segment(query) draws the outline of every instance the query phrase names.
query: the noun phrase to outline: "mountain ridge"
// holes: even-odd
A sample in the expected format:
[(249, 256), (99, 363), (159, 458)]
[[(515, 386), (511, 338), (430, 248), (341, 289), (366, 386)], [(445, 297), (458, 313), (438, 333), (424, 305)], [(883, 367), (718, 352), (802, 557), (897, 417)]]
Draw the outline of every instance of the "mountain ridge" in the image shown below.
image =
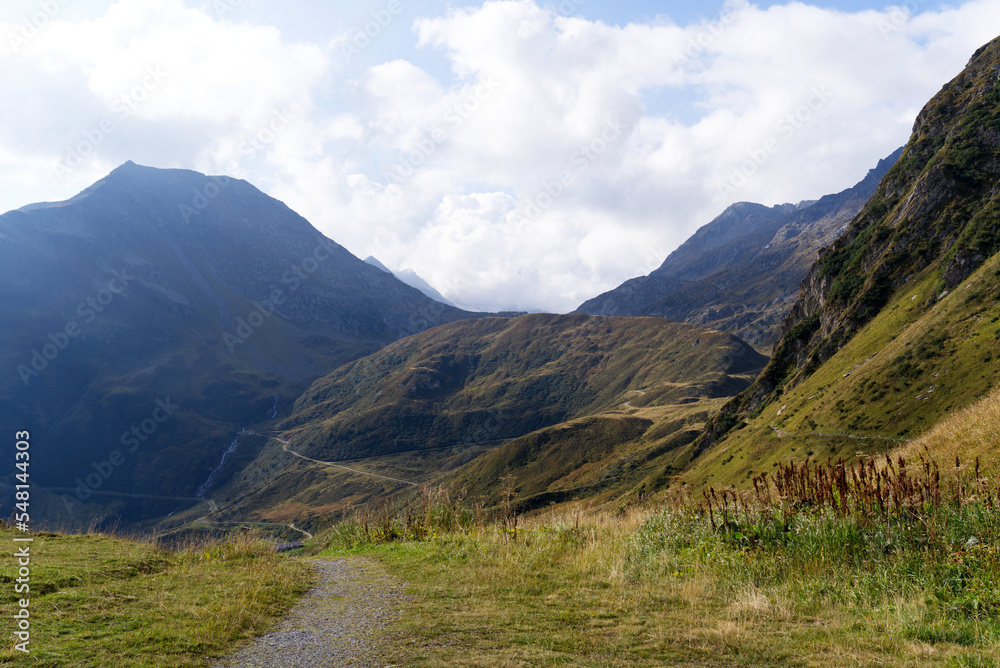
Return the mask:
[[(355, 257), (285, 205), (244, 181), (185, 170), (162, 170), (126, 163), (69, 200), (26, 206), (0, 216), (0, 278), (5, 286), (0, 303), (5, 312), (19, 315), (0, 324), (0, 392), (3, 423), (32, 424), (39, 437), (38, 455), (54, 462), (36, 477), (42, 487), (79, 489), (64, 508), (58, 500), (51, 504), (53, 513), (78, 512), (83, 500), (99, 515), (112, 508), (127, 520), (169, 513), (164, 504), (102, 504), (102, 493), (142, 490), (171, 497), (194, 496), (242, 425), (263, 421), (275, 408), (284, 410), (313, 379), (402, 337), (445, 322), (483, 316), (441, 304)], [(157, 402), (178, 407), (161, 422)], [(142, 427), (139, 448), (132, 449), (132, 429)], [(106, 464), (114, 453), (119, 465)]]
[[(749, 389), (731, 401), (709, 424), (696, 449), (711, 461), (713, 446), (724, 440), (728, 448), (758, 453), (753, 457), (768, 458), (789, 448), (766, 433), (773, 424), (796, 443), (815, 442), (811, 433), (821, 428), (873, 441), (869, 448), (879, 450), (894, 439), (912, 437), (933, 426), (934, 422), (984, 396), (1000, 379), (989, 344), (1000, 334), (993, 326), (1000, 318), (995, 297), (1000, 285), (996, 251), (1000, 250), (1000, 209), (996, 185), (1000, 178), (1000, 37), (978, 50), (967, 67), (928, 102), (916, 118), (912, 135), (898, 163), (885, 175), (874, 195), (840, 238), (824, 250), (803, 283), (801, 295), (783, 325), (783, 335), (766, 369)], [(832, 441), (815, 450), (830, 451)], [(840, 450), (853, 450), (840, 439)], [(777, 425), (796, 425), (797, 431)]]
[(369, 264), (391, 274), (408, 285), (417, 289), (427, 296), (434, 300), (450, 306), (455, 306), (455, 304), (446, 298), (436, 289), (415, 272), (411, 269), (407, 269), (399, 271), (392, 271), (376, 258), (370, 255), (363, 260)]
[[(404, 339), (316, 381), (296, 402), (292, 415), (281, 424), (286, 439), (295, 441), (307, 455), (328, 461), (355, 457), (360, 452), (371, 455), (484, 440), (471, 437), (485, 429), (501, 440), (611, 407), (629, 384), (684, 370), (683, 383), (724, 386), (724, 377), (761, 368), (766, 358), (732, 335), (652, 318), (626, 319), (576, 315), (532, 314), (509, 319), (482, 319), (444, 325), (417, 336)], [(660, 388), (648, 398), (674, 392)]]
[(838, 235), (874, 192), (880, 178), (899, 157), (900, 149), (881, 161), (855, 186), (817, 200), (771, 207), (745, 202), (732, 205), (715, 219), (702, 227), (647, 276), (632, 279), (615, 289), (586, 302), (575, 311), (605, 315), (636, 315), (661, 317), (724, 330), (735, 334), (763, 350), (777, 341), (782, 320), (794, 302), (800, 282), (804, 279), (819, 249)]

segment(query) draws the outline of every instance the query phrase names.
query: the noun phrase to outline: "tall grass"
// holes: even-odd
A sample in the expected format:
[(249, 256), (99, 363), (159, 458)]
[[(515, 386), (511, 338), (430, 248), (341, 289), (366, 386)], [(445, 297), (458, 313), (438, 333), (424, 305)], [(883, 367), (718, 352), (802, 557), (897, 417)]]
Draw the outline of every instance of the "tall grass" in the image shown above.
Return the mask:
[(499, 508), (486, 508), (483, 501), (468, 502), (465, 491), (453, 492), (445, 488), (422, 485), (417, 497), (411, 500), (387, 499), (374, 506), (364, 506), (344, 511), (342, 520), (320, 538), (321, 544), (346, 548), (399, 541), (421, 541), (455, 533), (466, 533), (474, 530), (483, 531), (496, 529), (516, 540), (517, 516), (512, 502), (514, 494), (509, 485), (505, 487), (504, 500)]
[(959, 411), (944, 419), (923, 435), (897, 450), (895, 455), (913, 458), (929, 448), (944, 460), (952, 460), (956, 457), (969, 461), (977, 457), (981, 459), (984, 467), (992, 472), (1000, 469), (1000, 450), (997, 446), (1000, 441), (1000, 387), (977, 402)]
[[(749, 490), (710, 489), (696, 502), (680, 491), (658, 508), (633, 508), (621, 514), (577, 508), (517, 519), (506, 506), (487, 509), (440, 489), (425, 489), (415, 505), (354, 514), (324, 538), (334, 551), (350, 548), (381, 556), (423, 594), (408, 624), (428, 648), (468, 646), (475, 660), (455, 650), (428, 650), (423, 665), (542, 665), (587, 660), (597, 665), (657, 665), (681, 659), (698, 661), (719, 657), (766, 666), (800, 662), (834, 665), (990, 665), (1000, 654), (1000, 491), (972, 462), (967, 468), (960, 460), (943, 467), (919, 455), (911, 462), (901, 458), (820, 464), (796, 462), (755, 480)], [(491, 628), (490, 640), (479, 640), (476, 629)], [(830, 661), (831, 648), (843, 654), (843, 660)]]
[[(707, 518), (710, 537), (730, 555), (740, 552), (749, 558), (726, 570), (719, 580), (740, 585), (780, 585), (803, 609), (846, 604), (858, 610), (894, 610), (897, 633), (925, 642), (943, 641), (964, 644), (997, 643), (1000, 635), (1000, 489), (982, 475), (978, 458), (969, 468), (956, 458), (953, 469), (943, 474), (935, 462), (923, 454), (912, 464), (901, 456), (850, 463), (791, 463), (769, 476), (757, 476), (748, 492), (709, 489), (703, 493), (703, 506), (691, 516)], [(650, 520), (655, 523), (676, 522), (676, 511)]]

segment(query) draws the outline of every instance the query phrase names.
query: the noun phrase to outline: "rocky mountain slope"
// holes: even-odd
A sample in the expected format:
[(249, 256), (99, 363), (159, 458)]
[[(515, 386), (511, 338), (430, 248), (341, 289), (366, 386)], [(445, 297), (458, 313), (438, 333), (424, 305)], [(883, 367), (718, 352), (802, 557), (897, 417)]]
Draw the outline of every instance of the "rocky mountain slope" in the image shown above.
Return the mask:
[(734, 204), (713, 221), (704, 226), (669, 256), (659, 268), (647, 276), (634, 279), (581, 305), (576, 312), (603, 315), (629, 315), (656, 316), (723, 330), (737, 335), (761, 349), (768, 349), (778, 338), (782, 321), (797, 297), (799, 285), (815, 260), (817, 251), (834, 240), (869, 199), (882, 177), (900, 156), (901, 149), (882, 161), (860, 182), (851, 188), (816, 201), (770, 207), (746, 202)]
[[(782, 338), (765, 372), (715, 419), (698, 447), (703, 450), (725, 437), (728, 453), (743, 452), (747, 462), (788, 455), (790, 448), (803, 447), (813, 455), (881, 451), (898, 441), (920, 434), (950, 413), (985, 395), (1000, 379), (1000, 365), (994, 351), (1000, 336), (1000, 255), (1000, 208), (997, 201), (1000, 181), (1000, 38), (978, 50), (964, 71), (946, 86), (922, 109), (901, 159), (883, 179), (873, 197), (840, 238), (822, 252), (803, 285), (803, 292), (784, 324)], [(708, 454), (699, 469), (709, 471), (718, 455)]]
[(0, 322), (0, 422), (35, 434), (33, 455), (46, 463), (32, 479), (43, 488), (53, 488), (53, 512), (75, 512), (83, 504), (114, 503), (137, 517), (162, 513), (165, 503), (114, 496), (139, 491), (148, 496), (195, 497), (241, 426), (262, 420), (287, 407), (309, 381), (399, 338), (472, 314), (439, 303), (351, 255), (283, 204), (242, 181), (181, 170), (159, 170), (128, 163), (67, 202), (32, 205), (0, 216), (0, 305), (5, 316)]

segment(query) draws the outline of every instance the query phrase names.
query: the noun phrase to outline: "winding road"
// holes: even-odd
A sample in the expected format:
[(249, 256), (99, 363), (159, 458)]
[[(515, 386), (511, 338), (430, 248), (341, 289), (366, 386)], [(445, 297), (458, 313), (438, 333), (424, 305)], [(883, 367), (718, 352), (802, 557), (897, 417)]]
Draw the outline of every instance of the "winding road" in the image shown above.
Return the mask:
[[(634, 409), (638, 408), (634, 406), (630, 403), (631, 402), (626, 401), (623, 405), (627, 408)], [(632, 390), (629, 392), (637, 393), (641, 396), (644, 396), (646, 393), (646, 391), (636, 390)]]
[(289, 441), (270, 435), (252, 432), (247, 433), (263, 436), (279, 442), (283, 444), (282, 449), (286, 452), (304, 460), (327, 467), (337, 468), (357, 474), (396, 482), (414, 487), (419, 485), (414, 482), (388, 476), (381, 475), (363, 471), (334, 463), (315, 459), (308, 457), (296, 452), (290, 448), (291, 444)]

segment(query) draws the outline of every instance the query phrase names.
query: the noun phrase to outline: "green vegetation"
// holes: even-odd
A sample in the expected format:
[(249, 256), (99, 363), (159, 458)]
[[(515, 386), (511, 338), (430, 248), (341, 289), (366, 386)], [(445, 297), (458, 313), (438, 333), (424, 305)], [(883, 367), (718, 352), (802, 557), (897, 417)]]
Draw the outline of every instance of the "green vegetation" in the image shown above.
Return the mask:
[(609, 318), (575, 315), (534, 314), (511, 319), (485, 319), (451, 323), (401, 341), (318, 380), (295, 404), (295, 414), (281, 425), (285, 438), (294, 441), (303, 454), (329, 461), (477, 443), (497, 444), (562, 422), (602, 412), (621, 404), (630, 390), (652, 391), (662, 405), (684, 398), (728, 396), (744, 388), (748, 382), (734, 377), (761, 369), (767, 359), (732, 335), (656, 318)]
[(396, 646), (399, 664), (424, 666), (611, 665), (657, 666), (675, 662), (744, 665), (993, 666), (1000, 656), (1000, 521), (998, 492), (971, 468), (952, 478), (929, 461), (908, 464), (897, 460), (856, 466), (799, 464), (756, 479), (755, 492), (711, 491), (699, 506), (676, 496), (670, 509), (633, 510), (621, 515), (578, 510), (517, 519), (508, 503), (490, 512), (456, 505), (443, 491), (425, 493), (421, 505), (399, 513), (390, 509), (354, 517), (319, 538), (332, 554), (361, 554), (379, 559), (411, 586), (403, 632), (409, 641)]
[[(100, 535), (60, 535), (35, 533), (31, 549), (30, 611), (32, 616), (30, 665), (55, 668), (104, 666), (205, 667), (205, 657), (219, 657), (231, 650), (237, 642), (266, 631), (311, 584), (312, 572), (303, 561), (277, 555), (269, 544), (242, 539), (208, 546), (164, 550), (148, 543)], [(16, 563), (12, 557), (0, 564), (4, 609), (11, 610), (21, 595), (15, 594)], [(24, 654), (7, 642), (0, 654), (0, 665), (27, 664)], [(17, 532), (3, 527), (0, 537), (9, 545)]]
[(983, 470), (994, 476), (1000, 471), (1000, 450), (996, 447), (1000, 440), (1000, 387), (978, 402), (949, 416), (919, 438), (899, 447), (893, 451), (893, 456), (902, 456), (911, 459), (923, 452), (930, 451), (943, 461), (980, 461)]
[[(881, 318), (880, 329), (893, 320), (902, 327), (890, 331), (894, 337), (925, 315), (935, 320), (940, 300), (961, 285), (1000, 249), (1000, 217), (994, 185), (1000, 153), (995, 130), (1000, 124), (1000, 96), (994, 72), (1000, 59), (1000, 40), (995, 40), (976, 53), (968, 67), (923, 108), (901, 158), (885, 176), (873, 196), (842, 236), (820, 253), (820, 259), (803, 285), (803, 294), (793, 311), (799, 323), (788, 328), (760, 379), (727, 408), (711, 426), (703, 446), (719, 441), (732, 429), (752, 419), (777, 399), (801, 413), (809, 409), (786, 400), (784, 390), (795, 388), (816, 373), (822, 373), (840, 353)], [(893, 436), (917, 433), (916, 427), (927, 428), (956, 404), (954, 394), (941, 410), (937, 394), (921, 412), (899, 406), (899, 397), (889, 406), (860, 410), (861, 397), (838, 397), (823, 404), (837, 408), (836, 428), (839, 433), (882, 430), (888, 416), (901, 417), (902, 429)], [(890, 388), (880, 383), (875, 392), (901, 393), (917, 382), (929, 382), (933, 393), (939, 389), (923, 372), (932, 365), (939, 374), (942, 366), (926, 356), (919, 362), (909, 357), (900, 361)], [(992, 301), (988, 292), (997, 280), (990, 278), (988, 286), (978, 285), (979, 296), (966, 295), (966, 309), (952, 308), (948, 322), (937, 317), (940, 326), (970, 328), (969, 317), (975, 317)], [(963, 359), (969, 352), (964, 340), (951, 334), (952, 345), (938, 348), (939, 358)], [(908, 312), (908, 321), (884, 316), (891, 308)], [(976, 372), (969, 389), (975, 388), (979, 397), (985, 389)], [(919, 291), (919, 301), (912, 305), (900, 305), (902, 295), (912, 298)], [(826, 378), (805, 396), (814, 396), (817, 386), (828, 387), (837, 379)], [(863, 364), (869, 358), (854, 356), (851, 364)], [(917, 414), (926, 422), (915, 425)]]
[[(995, 298), (1000, 277), (1000, 256), (994, 256), (945, 297), (935, 300), (937, 276), (931, 269), (916, 276), (886, 307), (835, 354), (809, 376), (784, 392), (749, 420), (746, 427), (734, 432), (696, 459), (685, 473), (685, 481), (697, 485), (746, 485), (754, 473), (771, 470), (812, 449), (817, 459), (854, 457), (858, 453), (875, 454), (889, 452), (907, 440), (917, 438), (954, 413), (983, 400), (1000, 382), (1000, 368), (994, 355), (1000, 323), (1000, 305)], [(927, 443), (931, 452), (938, 453), (938, 443)], [(736, 454), (736, 460), (723, 465), (724, 458)], [(985, 452), (977, 452), (985, 462), (992, 458)]]

